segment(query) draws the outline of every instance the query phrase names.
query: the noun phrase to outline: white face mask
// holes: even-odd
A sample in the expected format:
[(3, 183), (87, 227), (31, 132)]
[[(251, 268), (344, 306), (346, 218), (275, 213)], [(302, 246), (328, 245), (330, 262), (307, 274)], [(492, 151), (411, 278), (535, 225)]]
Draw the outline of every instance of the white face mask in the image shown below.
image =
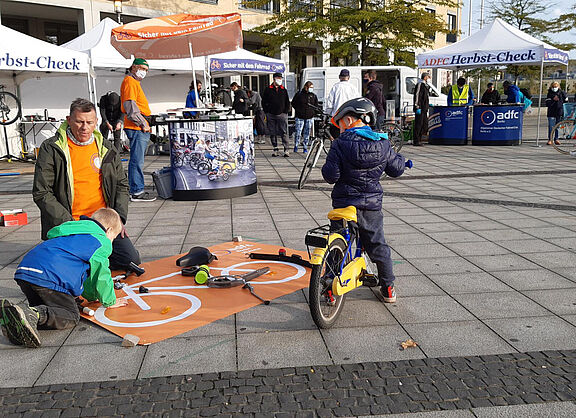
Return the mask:
[(275, 84), (279, 86), (282, 85), (283, 80), (281, 79), (274, 79)]
[(313, 93), (314, 89), (311, 87), (309, 87), (308, 91), (309, 93)]
[(140, 69), (136, 71), (135, 75), (141, 79), (144, 79), (147, 74), (147, 71)]
[(552, 90), (554, 92), (556, 92), (560, 89), (557, 87), (553, 87)]

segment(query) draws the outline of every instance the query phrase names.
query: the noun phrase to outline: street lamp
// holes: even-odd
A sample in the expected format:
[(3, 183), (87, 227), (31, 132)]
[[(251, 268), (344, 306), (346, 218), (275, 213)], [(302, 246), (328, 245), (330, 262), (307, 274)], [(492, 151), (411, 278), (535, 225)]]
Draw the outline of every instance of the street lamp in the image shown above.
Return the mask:
[(107, 1), (112, 1), (114, 4), (114, 11), (117, 15), (118, 23), (122, 24), (121, 18), (123, 2), (127, 2), (131, 0), (109, 0)]

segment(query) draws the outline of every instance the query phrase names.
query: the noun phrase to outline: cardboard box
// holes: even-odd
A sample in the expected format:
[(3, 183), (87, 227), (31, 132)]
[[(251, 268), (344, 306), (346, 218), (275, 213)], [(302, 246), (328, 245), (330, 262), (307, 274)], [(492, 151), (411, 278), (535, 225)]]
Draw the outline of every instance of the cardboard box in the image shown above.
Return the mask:
[(27, 217), (27, 213), (20, 209), (13, 210), (4, 210), (0, 211), (0, 225), (8, 227), (9, 226), (18, 226), (27, 225), (28, 221)]

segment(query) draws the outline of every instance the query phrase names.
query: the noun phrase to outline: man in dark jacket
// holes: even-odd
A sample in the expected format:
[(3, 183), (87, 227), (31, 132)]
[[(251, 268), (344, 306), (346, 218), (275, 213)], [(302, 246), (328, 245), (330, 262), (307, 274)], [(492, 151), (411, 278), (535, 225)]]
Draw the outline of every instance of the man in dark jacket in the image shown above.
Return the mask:
[(284, 150), (283, 157), (289, 157), (289, 145), (287, 135), (288, 115), (291, 111), (291, 106), (287, 91), (283, 85), (283, 77), (281, 73), (274, 73), (273, 78), (273, 83), (264, 90), (262, 96), (262, 103), (263, 109), (266, 115), (268, 132), (270, 136), (271, 142), (274, 149), (272, 156), (279, 156), (278, 139), (278, 135), (281, 139)]
[(365, 97), (372, 101), (377, 110), (378, 114), (377, 113), (376, 128), (377, 130), (381, 129), (386, 119), (386, 114), (385, 107), (386, 101), (383, 95), (383, 85), (377, 79), (377, 74), (375, 70), (371, 70), (365, 74), (365, 81), (367, 78), (367, 89)]
[[(322, 170), (322, 175), (327, 182), (335, 185), (331, 195), (333, 208), (345, 208), (353, 205), (356, 209), (360, 239), (371, 260), (375, 263), (378, 269), (379, 283), (385, 302), (392, 303), (396, 301), (396, 295), (394, 287), (394, 277), (390, 252), (384, 236), (382, 206), (383, 191), (380, 181), (383, 172), (392, 177), (398, 177), (404, 173), (405, 161), (403, 156), (395, 153), (385, 134), (375, 133), (367, 124), (374, 124), (376, 110), (373, 104), (365, 98), (357, 98), (345, 102), (334, 115), (332, 120), (341, 132), (339, 138), (333, 141)], [(338, 224), (332, 224), (332, 228), (337, 228)]]
[(303, 137), (302, 141), (303, 151), (307, 152), (308, 143), (313, 121), (319, 107), (318, 98), (313, 92), (313, 83), (310, 81), (306, 81), (302, 90), (296, 93), (291, 103), (295, 111), (295, 131), (294, 136), (295, 140), (294, 147), (294, 152), (298, 152), (298, 148), (301, 137)]
[(494, 88), (494, 84), (493, 83), (489, 83), (488, 82), (486, 91), (483, 94), (481, 99), (481, 103), (484, 104), (491, 105), (495, 105), (499, 103), (500, 99), (500, 95), (498, 91)]
[(414, 124), (413, 141), (414, 146), (422, 146), (422, 136), (428, 133), (428, 127), (429, 93), (428, 83), (431, 77), (429, 73), (425, 72), (421, 74), (421, 79), (417, 84), (414, 93), (413, 103), (414, 103), (415, 120)]
[[(554, 126), (562, 120), (564, 116), (563, 104), (568, 101), (568, 99), (564, 91), (561, 90), (558, 82), (552, 82), (548, 91), (546, 101), (549, 132), (547, 145), (552, 145), (552, 141), (551, 134)], [(558, 130), (556, 130), (554, 140), (557, 145), (561, 144), (558, 139)]]
[(246, 115), (249, 114), (249, 99), (247, 93), (241, 87), (238, 83), (234, 82), (230, 85), (230, 90), (234, 92), (234, 97), (232, 107), (236, 114)]
[(98, 105), (102, 121), (100, 127), (100, 131), (104, 139), (108, 139), (109, 132), (113, 132), (114, 145), (117, 150), (121, 152), (121, 139), (122, 121), (124, 116), (121, 109), (120, 97), (115, 91), (109, 91), (100, 98)]
[[(97, 122), (95, 105), (84, 99), (77, 99), (70, 105), (70, 114), (53, 137), (43, 142), (39, 150), (35, 168), (32, 196), (40, 211), (42, 230), (42, 239), (46, 241), (48, 230), (67, 221), (78, 220), (82, 215), (89, 216), (102, 207), (109, 207), (117, 211), (125, 225), (128, 213), (128, 182), (117, 150), (95, 130)], [(113, 251), (110, 257), (111, 269), (124, 269), (132, 262), (140, 265), (140, 256), (123, 229), (113, 242)]]

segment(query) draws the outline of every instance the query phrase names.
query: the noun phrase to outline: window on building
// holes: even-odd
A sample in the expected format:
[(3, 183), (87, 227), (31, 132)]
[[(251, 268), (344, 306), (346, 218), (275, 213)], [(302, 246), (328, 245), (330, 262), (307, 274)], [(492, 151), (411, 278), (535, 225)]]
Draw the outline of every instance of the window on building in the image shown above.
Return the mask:
[(448, 13), (447, 16), (448, 30), (451, 32), (446, 34), (446, 42), (448, 42), (453, 43), (457, 41), (457, 16), (454, 14)]
[(296, 11), (311, 13), (315, 12), (318, 4), (318, 0), (291, 0), (291, 4), (292, 8)]
[(28, 20), (14, 17), (2, 16), (2, 25), (17, 31), (25, 34), (30, 35), (29, 28)]
[(200, 2), (198, 3), (203, 3), (218, 4), (218, 0), (190, 0), (188, 1)]
[[(435, 36), (436, 36), (435, 32), (431, 33), (427, 33), (426, 36), (426, 37), (432, 41), (435, 41)], [(425, 11), (435, 16), (436, 12), (434, 9), (429, 8), (425, 8)]]
[(358, 8), (358, 1), (356, 0), (330, 0), (330, 6), (332, 9), (341, 8)]
[(258, 4), (253, 0), (239, 0), (239, 8), (260, 10), (269, 13), (280, 13), (280, 0), (272, 0), (263, 4)]
[(74, 39), (79, 35), (78, 30), (78, 25), (73, 23), (66, 22), (44, 21), (44, 32), (46, 41), (57, 45), (61, 45)]

